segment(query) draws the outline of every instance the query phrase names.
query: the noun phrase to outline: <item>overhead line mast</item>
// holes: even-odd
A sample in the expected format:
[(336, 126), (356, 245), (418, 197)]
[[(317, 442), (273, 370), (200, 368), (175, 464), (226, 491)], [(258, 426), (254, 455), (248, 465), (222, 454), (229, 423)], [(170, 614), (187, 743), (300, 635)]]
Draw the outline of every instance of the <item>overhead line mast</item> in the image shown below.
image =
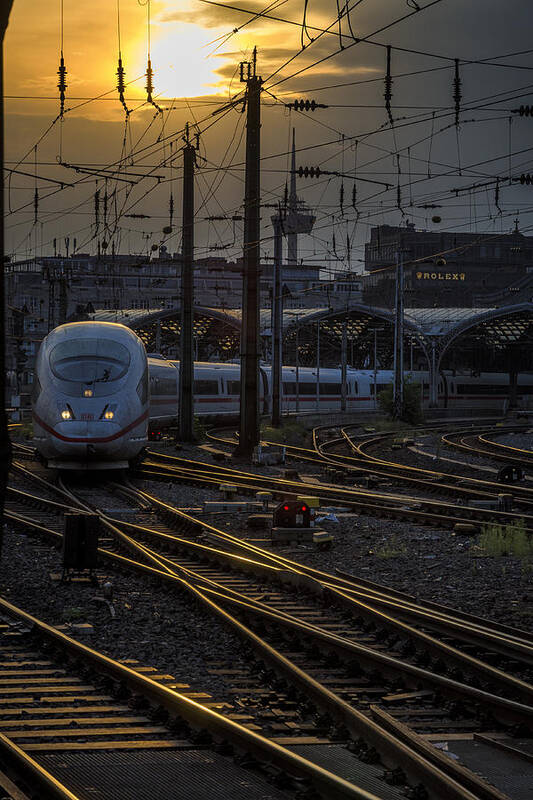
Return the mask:
[(257, 49), (254, 48), (252, 62), (240, 62), (240, 80), (246, 84), (246, 108), (247, 118), (244, 214), (244, 236), (243, 259), (241, 352), (241, 367), (240, 438), (237, 450), (239, 455), (250, 457), (260, 438), (259, 415), (259, 355), (260, 345), (259, 322), (260, 280), (260, 139), (260, 108), (262, 79), (256, 73)]

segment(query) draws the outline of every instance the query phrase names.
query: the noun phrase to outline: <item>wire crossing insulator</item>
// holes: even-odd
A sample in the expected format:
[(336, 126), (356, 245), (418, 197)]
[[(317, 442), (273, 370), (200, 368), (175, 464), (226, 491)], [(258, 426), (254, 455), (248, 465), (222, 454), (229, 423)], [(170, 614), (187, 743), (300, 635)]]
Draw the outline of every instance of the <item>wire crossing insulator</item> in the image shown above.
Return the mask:
[(342, 180), (341, 182), (339, 198), (339, 204), (341, 215), (344, 216), (344, 184)]
[(34, 197), (34, 222), (35, 224), (39, 221), (38, 220), (39, 196), (37, 187), (35, 188)]
[(99, 223), (100, 195), (100, 190), (95, 191), (94, 200), (95, 222), (95, 228), (97, 232), (99, 228)]
[(104, 227), (107, 227), (107, 223), (108, 203), (108, 195), (107, 191), (104, 192), (103, 207), (103, 215)]
[(356, 185), (355, 181), (352, 190), (352, 206), (356, 211), (357, 194)]
[(119, 95), (119, 99), (121, 103), (125, 110), (127, 117), (131, 113), (126, 104), (124, 96), (125, 86), (125, 72), (122, 61), (120, 55), (118, 60), (117, 77), (117, 90)]
[(305, 100), (302, 99), (298, 100), (294, 100), (292, 103), (286, 104), (286, 108), (293, 109), (296, 111), (309, 111), (314, 112), (318, 108), (323, 109), (328, 107), (326, 104), (318, 103), (314, 100)]
[(169, 204), (169, 223), (171, 227), (173, 222), (174, 206), (174, 201), (172, 192), (170, 193)]
[(388, 44), (386, 52), (386, 73), (384, 81), (385, 90), (384, 92), (385, 108), (387, 112), (391, 126), (393, 125), (393, 121), (391, 109), (392, 91), (392, 85), (393, 83), (391, 75), (391, 46)]
[(513, 109), (512, 112), (514, 114), (519, 114), (521, 117), (526, 116), (526, 117), (533, 116), (533, 106), (529, 105), (522, 105), (517, 109)]
[(312, 178), (319, 178), (322, 173), (319, 167), (309, 167), (299, 167), (298, 172), (299, 177)]
[(145, 87), (147, 94), (147, 102), (154, 106), (161, 114), (163, 110), (153, 99), (154, 86), (153, 85), (153, 71), (150, 58), (148, 60), (146, 74), (147, 83)]
[(59, 76), (58, 87), (60, 98), (60, 115), (62, 118), (64, 114), (65, 94), (66, 90), (68, 86), (66, 79), (67, 71), (66, 69), (63, 55), (61, 55), (60, 60), (60, 65), (57, 74)]
[(502, 214), (502, 210), (500, 207), (499, 203), (500, 189), (499, 184), (499, 180), (497, 179), (495, 190), (494, 204), (500, 214)]
[(460, 106), (462, 98), (461, 89), (461, 82), (459, 72), (459, 59), (455, 59), (455, 72), (453, 84), (454, 90), (453, 94), (453, 98), (455, 105), (455, 125), (458, 126), (459, 124), (459, 117), (461, 108)]

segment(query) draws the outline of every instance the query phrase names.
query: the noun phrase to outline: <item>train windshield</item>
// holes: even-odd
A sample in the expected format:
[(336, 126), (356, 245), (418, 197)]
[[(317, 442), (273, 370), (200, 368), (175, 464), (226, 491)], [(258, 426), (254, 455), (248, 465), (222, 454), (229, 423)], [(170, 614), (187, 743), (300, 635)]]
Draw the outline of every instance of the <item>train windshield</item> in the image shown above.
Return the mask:
[(130, 354), (125, 346), (115, 341), (106, 339), (82, 339), (62, 342), (53, 348), (50, 357), (50, 366), (54, 375), (63, 381), (79, 384), (95, 385), (100, 384), (104, 386), (124, 376), (130, 364)]

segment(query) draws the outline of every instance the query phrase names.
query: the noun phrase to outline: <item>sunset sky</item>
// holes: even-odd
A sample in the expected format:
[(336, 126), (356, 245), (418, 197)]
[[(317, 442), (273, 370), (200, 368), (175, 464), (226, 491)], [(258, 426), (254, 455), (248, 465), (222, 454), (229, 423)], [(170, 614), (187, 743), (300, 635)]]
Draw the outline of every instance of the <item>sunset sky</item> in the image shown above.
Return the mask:
[[(116, 190), (112, 229), (117, 250), (136, 252), (162, 240), (172, 252), (181, 249), (181, 164), (179, 152), (184, 121), (197, 122), (202, 133), (197, 188), (197, 255), (239, 256), (243, 234), (237, 225), (235, 242), (231, 223), (205, 221), (207, 216), (236, 214), (243, 200), (244, 116), (238, 108), (210, 116), (240, 90), (238, 62), (249, 59), (255, 44), (259, 50), (258, 71), (265, 80), (262, 115), (263, 202), (276, 202), (283, 196), (290, 129), (295, 125), (298, 148), (313, 148), (298, 155), (296, 163), (352, 173), (391, 184), (391, 190), (361, 181), (357, 183), (358, 224), (351, 204), (353, 180), (346, 179), (344, 209), (339, 208), (340, 179), (298, 180), (298, 193), (318, 214), (314, 237), (301, 237), (301, 255), (307, 259), (332, 258), (333, 231), (337, 242), (335, 269), (347, 267), (346, 237), (351, 240), (351, 266), (358, 269), (371, 224), (397, 224), (409, 216), (419, 227), (487, 231), (509, 230), (517, 210), (525, 232), (532, 224), (533, 190), (506, 182), (510, 175), (532, 170), (533, 121), (516, 117), (509, 123), (511, 108), (533, 101), (530, 4), (525, 0), (443, 0), (398, 22), (417, 5), (400, 0), (354, 0), (350, 20), (355, 36), (370, 36), (372, 43), (354, 43), (345, 19), (340, 40), (338, 26), (312, 43), (313, 30), (302, 31), (303, 4), (292, 0), (273, 2), (268, 13), (299, 24), (262, 19), (196, 0), (151, 2), (150, 42), (156, 100), (164, 114), (145, 103), (145, 75), (148, 44), (147, 6), (133, 0), (120, 1), (120, 37), (131, 117), (128, 131), (115, 87), (118, 52), (117, 5), (115, 0), (64, 0), (64, 49), (68, 83), (65, 120), (55, 122), (59, 109), (57, 82), (60, 42), (60, 0), (15, 0), (5, 43), (6, 165), (39, 177), (11, 174), (8, 185), (7, 247), (18, 258), (52, 252), (52, 239), (76, 238), (78, 251), (95, 252), (93, 197), (96, 188)], [(311, 0), (308, 5), (307, 26), (328, 27), (337, 18), (337, 5), (330, 0)], [(461, 64), (462, 96), (461, 127), (453, 126), (453, 58), (469, 61), (489, 59), (491, 64)], [(392, 44), (394, 130), (390, 128), (384, 104), (385, 47)], [(290, 113), (283, 105), (296, 97), (313, 98), (331, 107), (311, 114)], [(450, 190), (488, 181), (501, 176), (500, 215), (494, 205), (494, 186), (455, 194)], [(161, 231), (167, 223), (171, 188), (175, 199), (174, 230), (166, 240)], [(263, 215), (263, 252), (271, 252), (269, 210)], [(442, 221), (436, 226), (421, 205), (440, 204)], [(268, 6), (251, 1), (234, 4), (256, 12)], [(34, 223), (33, 197), (36, 183), (39, 191), (38, 222)], [(137, 173), (135, 185), (118, 179), (124, 172)], [(125, 217), (129, 213), (144, 213), (149, 219)], [(46, 178), (74, 185), (63, 189)], [(59, 155), (70, 167), (57, 165)], [(121, 158), (121, 174), (114, 165)]]

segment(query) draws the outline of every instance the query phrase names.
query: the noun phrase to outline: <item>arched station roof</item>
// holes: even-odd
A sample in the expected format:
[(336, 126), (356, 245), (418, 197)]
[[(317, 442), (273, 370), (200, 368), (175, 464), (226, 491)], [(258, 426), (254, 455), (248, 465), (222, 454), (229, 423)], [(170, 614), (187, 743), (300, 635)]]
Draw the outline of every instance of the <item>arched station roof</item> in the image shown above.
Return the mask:
[[(295, 363), (297, 346), (299, 364), (315, 366), (319, 350), (321, 365), (330, 366), (340, 363), (342, 336), (346, 328), (348, 362), (361, 368), (373, 365), (374, 349), (376, 345), (379, 364), (385, 367), (392, 364), (394, 311), (352, 302), (346, 307), (338, 308), (284, 309), (283, 319), (285, 363)], [(439, 363), (460, 345), (481, 353), (488, 350), (504, 350), (515, 343), (533, 348), (533, 302), (523, 303), (487, 309), (457, 308), (425, 308), (405, 309), (404, 319), (406, 352), (421, 367), (426, 368), (433, 347)], [(204, 360), (214, 359), (227, 360), (238, 357), (240, 350), (241, 310), (194, 306), (194, 321), (195, 357)], [(142, 309), (114, 310), (98, 310), (88, 316), (92, 320), (120, 322), (136, 330), (143, 340), (149, 352), (160, 352), (174, 358), (179, 352), (180, 308), (174, 308), (149, 311)], [(260, 325), (264, 346), (264, 357), (268, 359), (271, 339), (271, 309), (263, 309), (260, 313)]]

